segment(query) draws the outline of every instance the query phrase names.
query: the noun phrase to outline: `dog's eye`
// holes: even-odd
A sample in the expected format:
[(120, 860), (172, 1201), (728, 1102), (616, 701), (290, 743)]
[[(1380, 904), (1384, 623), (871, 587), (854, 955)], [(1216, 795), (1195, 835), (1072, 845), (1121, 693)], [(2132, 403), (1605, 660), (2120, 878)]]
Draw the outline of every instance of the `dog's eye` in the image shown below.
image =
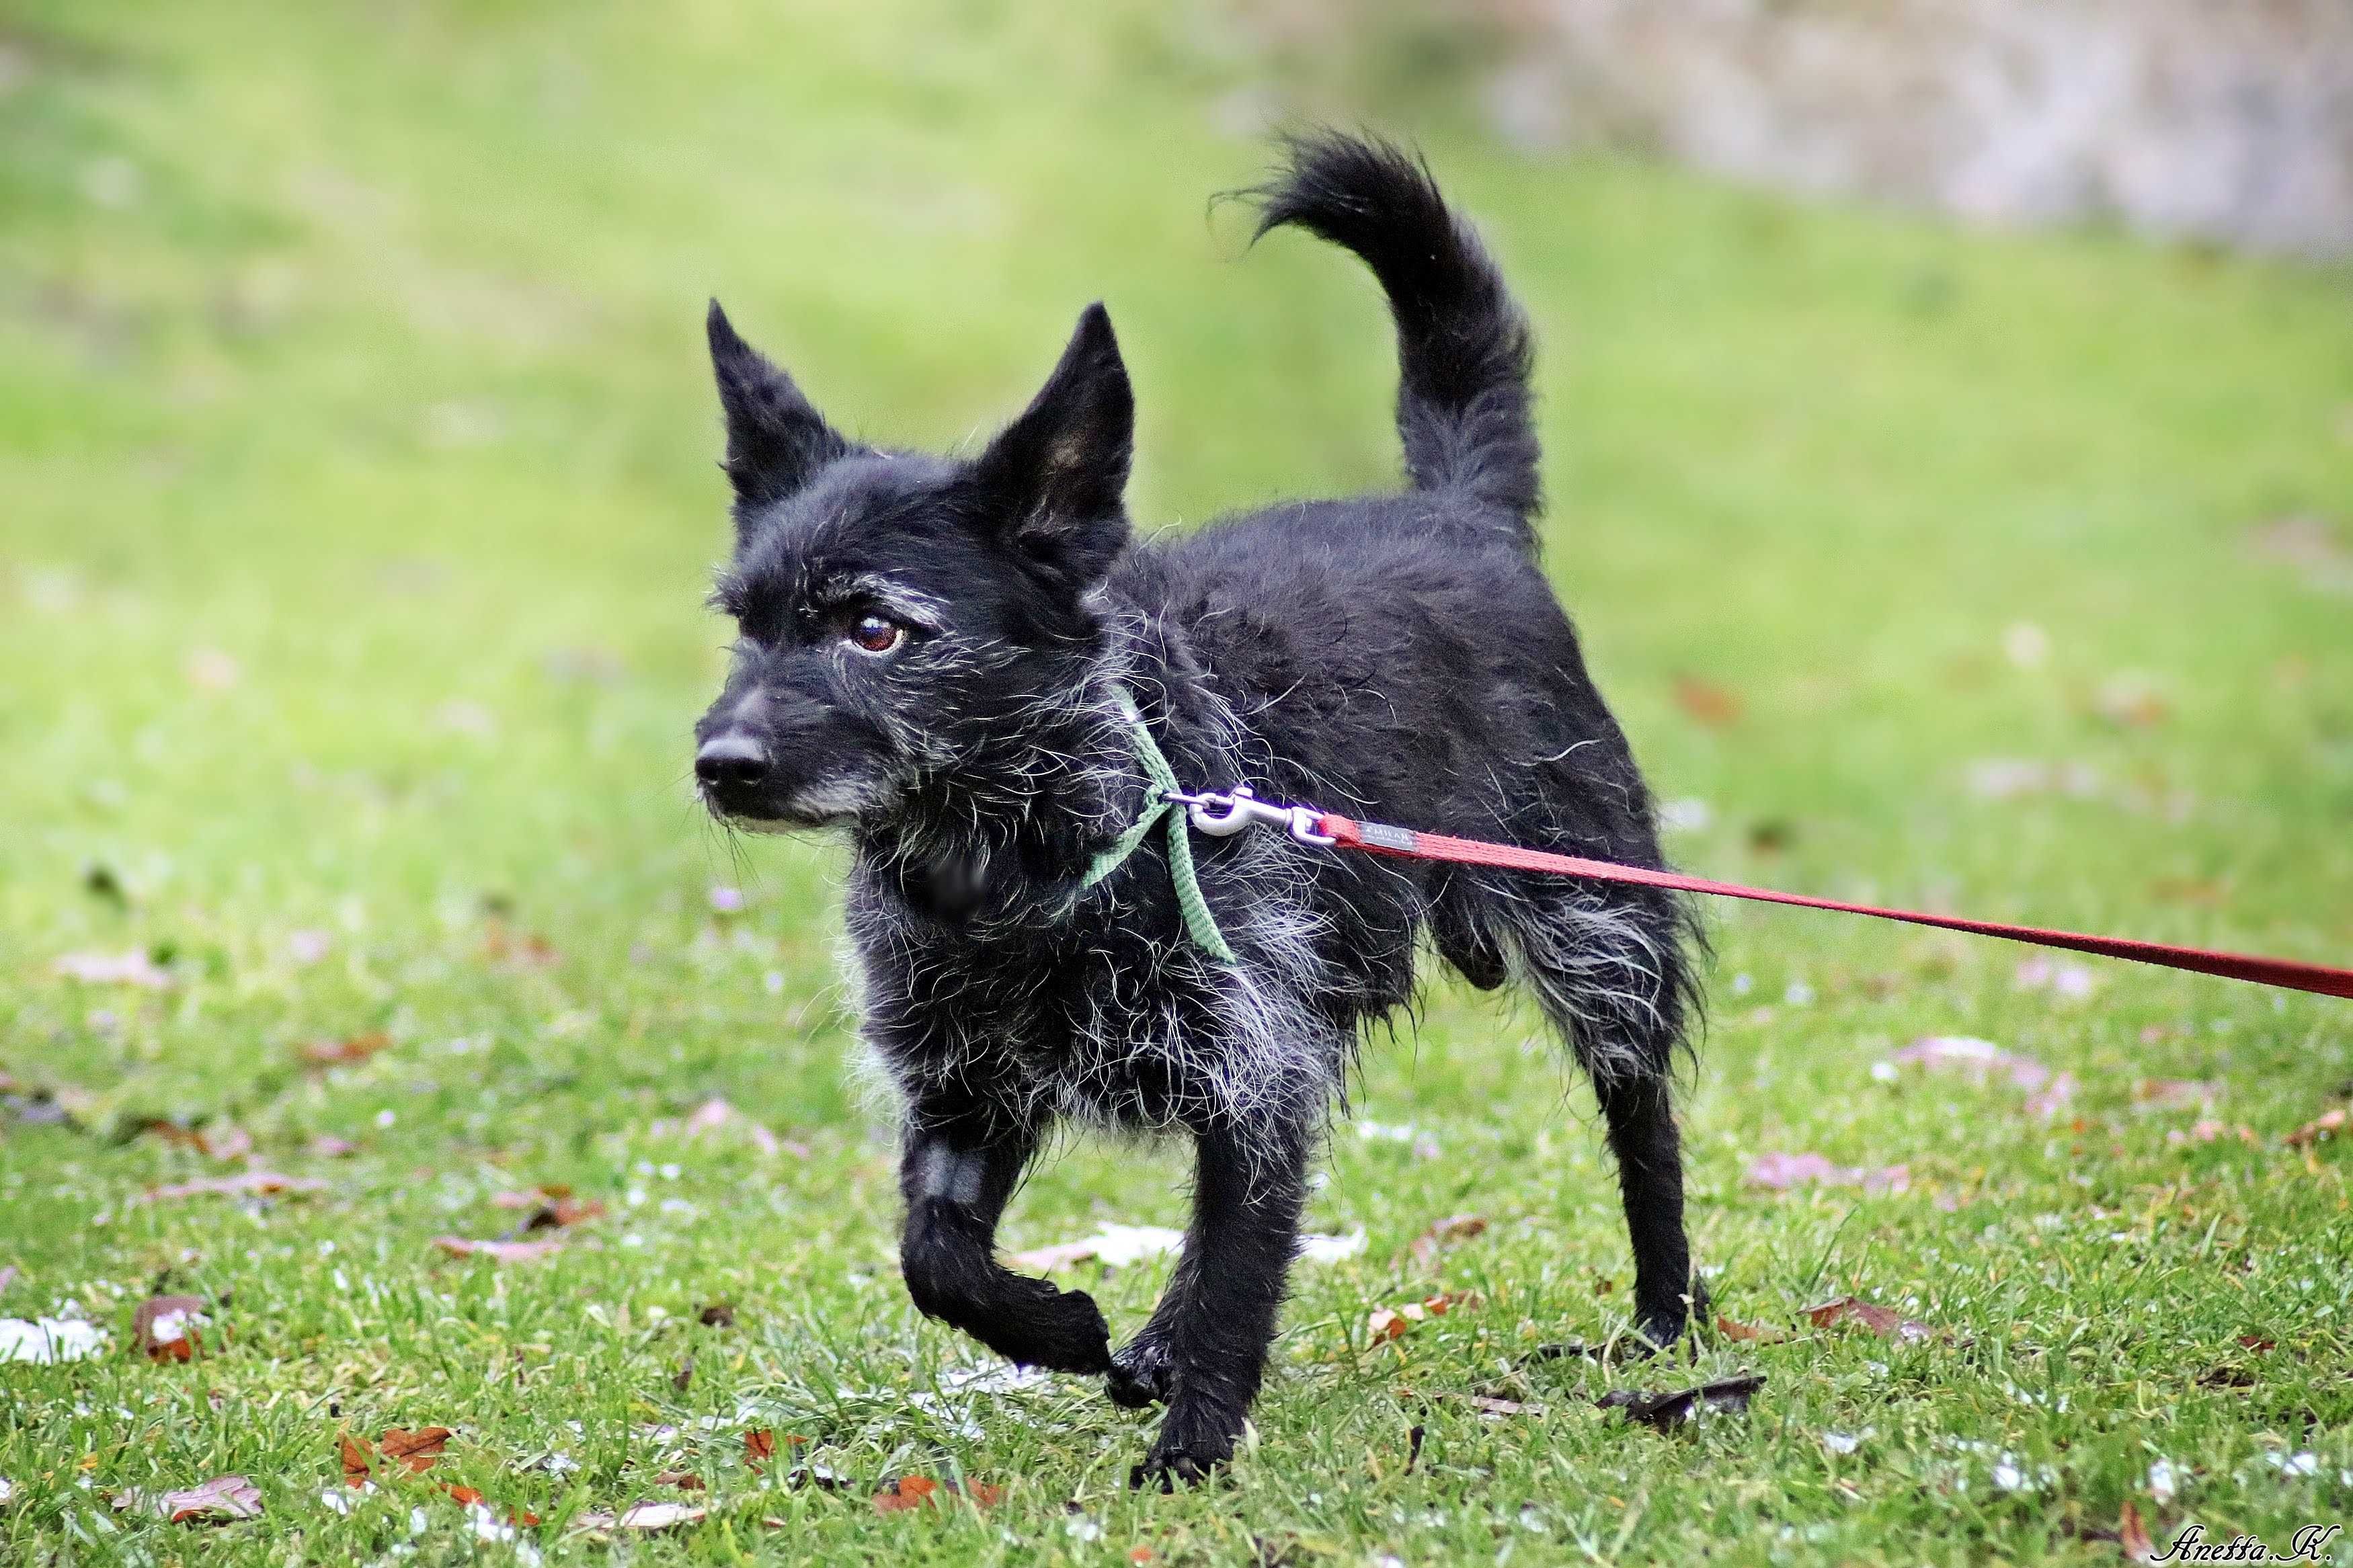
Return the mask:
[(847, 639), (860, 651), (871, 655), (884, 655), (895, 650), (905, 639), (907, 634), (904, 626), (881, 616), (865, 615), (851, 622), (845, 633)]

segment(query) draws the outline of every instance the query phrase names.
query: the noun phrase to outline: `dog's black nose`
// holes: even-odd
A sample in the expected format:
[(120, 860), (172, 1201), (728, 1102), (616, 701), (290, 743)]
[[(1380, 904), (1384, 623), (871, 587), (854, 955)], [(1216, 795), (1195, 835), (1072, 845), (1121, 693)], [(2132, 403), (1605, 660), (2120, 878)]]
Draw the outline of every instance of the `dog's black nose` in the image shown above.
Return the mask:
[(765, 752), (756, 740), (744, 730), (731, 729), (717, 733), (702, 744), (694, 763), (698, 779), (707, 786), (749, 786), (758, 784), (766, 775), (769, 765)]

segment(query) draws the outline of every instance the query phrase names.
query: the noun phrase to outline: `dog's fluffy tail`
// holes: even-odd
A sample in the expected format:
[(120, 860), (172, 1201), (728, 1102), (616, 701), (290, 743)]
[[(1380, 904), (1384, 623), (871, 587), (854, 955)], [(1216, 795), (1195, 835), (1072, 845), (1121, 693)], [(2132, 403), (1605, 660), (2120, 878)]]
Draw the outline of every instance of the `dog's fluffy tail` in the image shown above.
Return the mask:
[(1532, 518), (1541, 508), (1537, 445), (1531, 418), (1532, 344), (1528, 324), (1472, 227), (1449, 209), (1425, 163), (1387, 141), (1324, 131), (1287, 138), (1285, 161), (1271, 183), (1250, 193), (1262, 211), (1257, 235), (1293, 225), (1353, 252), (1366, 263), (1388, 295), (1398, 332), (1401, 373), (1397, 416), (1409, 476), (1417, 489), (1464, 493), (1507, 516), (1517, 543), (1533, 548)]

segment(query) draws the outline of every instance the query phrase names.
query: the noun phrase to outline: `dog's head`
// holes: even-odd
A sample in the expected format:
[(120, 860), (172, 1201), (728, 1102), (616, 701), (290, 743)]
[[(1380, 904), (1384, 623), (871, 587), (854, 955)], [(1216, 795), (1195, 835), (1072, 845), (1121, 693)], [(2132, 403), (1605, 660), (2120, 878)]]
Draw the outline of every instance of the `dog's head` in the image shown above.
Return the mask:
[(697, 726), (696, 775), (712, 814), (749, 826), (819, 826), (887, 816), (927, 782), (986, 761), (1048, 697), (1069, 690), (1103, 637), (1092, 599), (1129, 536), (1122, 500), (1133, 443), (1133, 395), (1107, 314), (1099, 304), (1085, 310), (1059, 363), (1027, 410), (973, 458), (878, 451), (837, 434), (787, 375), (741, 339), (714, 301), (709, 315), (710, 343), (727, 432), (726, 470), (734, 490), (735, 546), (713, 600), (738, 626), (733, 669), (722, 692)]

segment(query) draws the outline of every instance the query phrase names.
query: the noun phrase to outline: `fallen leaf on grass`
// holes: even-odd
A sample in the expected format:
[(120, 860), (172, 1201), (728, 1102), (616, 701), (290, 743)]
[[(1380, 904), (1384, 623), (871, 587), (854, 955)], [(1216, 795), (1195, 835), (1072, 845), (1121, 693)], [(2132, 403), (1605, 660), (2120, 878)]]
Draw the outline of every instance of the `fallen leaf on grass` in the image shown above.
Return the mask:
[(372, 1451), (370, 1446), (344, 1431), (338, 1437), (341, 1463), (345, 1484), (353, 1489), (365, 1488), (370, 1482)]
[(2291, 1146), (2300, 1147), (2317, 1143), (2344, 1130), (2348, 1121), (2348, 1110), (2340, 1107), (2329, 1110), (2286, 1135), (2284, 1142)]
[(2167, 1079), (2145, 1079), (2135, 1081), (2133, 1098), (2137, 1108), (2152, 1110), (2166, 1110), (2192, 1109), (2210, 1110), (2221, 1096), (2222, 1086), (2216, 1082)]
[(1400, 1338), (1417, 1322), (1446, 1315), (1456, 1307), (1475, 1308), (1480, 1299), (1475, 1291), (1437, 1293), (1418, 1302), (1409, 1302), (1395, 1309), (1379, 1309), (1371, 1313), (1367, 1321), (1367, 1331), (1372, 1342), (1377, 1343)]
[(2078, 1080), (2071, 1071), (2062, 1070), (2052, 1078), (2045, 1087), (2031, 1094), (2021, 1106), (2026, 1114), (2049, 1119), (2056, 1116), (2071, 1103), (2078, 1087)]
[(35, 1320), (0, 1319), (0, 1363), (17, 1362), (49, 1363), (83, 1359), (100, 1352), (108, 1335), (100, 1326), (82, 1320), (43, 1317)]
[(2261, 557), (2299, 569), (2312, 587), (2341, 593), (2353, 593), (2353, 549), (2326, 517), (2313, 513), (2290, 513), (2273, 519), (2252, 531), (2248, 541), (2253, 552)]
[(173, 1522), (255, 1518), (263, 1511), (261, 1495), (257, 1488), (243, 1475), (226, 1475), (210, 1479), (194, 1488), (158, 1494), (130, 1488), (114, 1495), (111, 1504), (116, 1510), (149, 1512)]
[(1518, 1415), (1526, 1412), (1530, 1406), (1522, 1402), (1491, 1396), (1475, 1394), (1469, 1397), (1469, 1404), (1481, 1414), (1500, 1416)]
[(249, 1170), (231, 1176), (199, 1178), (149, 1189), (143, 1196), (147, 1202), (173, 1201), (204, 1195), (237, 1196), (261, 1196), (324, 1191), (328, 1184), (316, 1179), (297, 1177), (266, 1170)]
[(1688, 715), (1704, 726), (1723, 727), (1736, 721), (1742, 714), (1743, 706), (1738, 697), (1725, 689), (1692, 675), (1678, 675), (1673, 679), (1672, 690), (1675, 702)]
[(306, 1064), (318, 1067), (353, 1064), (365, 1061), (392, 1044), (391, 1037), (384, 1031), (372, 1031), (340, 1040), (323, 1040), (310, 1042), (301, 1047), (301, 1057)]
[(2156, 1548), (2135, 1500), (2128, 1497), (2122, 1502), (2117, 1534), (2122, 1553), (2126, 1561), (2144, 1563), (2156, 1561)]
[(803, 1142), (780, 1138), (763, 1124), (739, 1111), (724, 1100), (715, 1097), (704, 1101), (678, 1124), (657, 1123), (653, 1131), (659, 1135), (674, 1126), (691, 1140), (698, 1140), (706, 1135), (725, 1131), (739, 1131), (765, 1156), (786, 1152), (804, 1161), (811, 1157), (811, 1150)]
[(1897, 1064), (1915, 1064), (1934, 1068), (1959, 1070), (1979, 1084), (1997, 1074), (2007, 1078), (2017, 1087), (2031, 1091), (2041, 1089), (2051, 1079), (2050, 1069), (2031, 1058), (2009, 1052), (1992, 1042), (1971, 1037), (1942, 1036), (1923, 1037), (1895, 1053), (1894, 1059)]
[(142, 1302), (134, 1311), (132, 1325), (136, 1344), (153, 1362), (185, 1362), (191, 1361), (202, 1344), (196, 1330), (209, 1321), (203, 1315), (204, 1300), (192, 1295), (155, 1296)]
[(2090, 996), (2097, 985), (2097, 978), (2090, 969), (2081, 964), (2037, 957), (2021, 961), (2014, 972), (2014, 984), (2017, 989), (2048, 991), (2064, 1000), (2080, 1000)]
[(192, 1148), (209, 1158), (224, 1161), (246, 1157), (252, 1152), (255, 1144), (249, 1133), (233, 1124), (225, 1123), (189, 1129), (164, 1120), (148, 1122), (145, 1131), (180, 1146)]
[(1715, 1321), (1718, 1332), (1732, 1342), (1749, 1342), (1768, 1343), (1784, 1342), (1791, 1337), (1787, 1331), (1769, 1325), (1751, 1325), (1720, 1314)]
[(1472, 1214), (1458, 1214), (1437, 1221), (1409, 1245), (1409, 1253), (1424, 1268), (1431, 1267), (1441, 1250), (1452, 1243), (1478, 1237), (1489, 1227), (1485, 1217)]
[(1010, 1255), (1006, 1261), (1015, 1268), (1033, 1272), (1048, 1273), (1091, 1259), (1111, 1268), (1129, 1267), (1146, 1258), (1176, 1251), (1183, 1242), (1182, 1232), (1155, 1226), (1136, 1226), (1113, 1224), (1105, 1226), (1097, 1235), (1076, 1241), (1039, 1247)]
[(908, 1475), (889, 1482), (872, 1500), (873, 1508), (878, 1514), (905, 1511), (930, 1505), (938, 1488), (937, 1483), (925, 1477)]
[(776, 1437), (771, 1430), (763, 1428), (747, 1430), (743, 1436), (746, 1464), (756, 1472), (760, 1471), (764, 1462), (773, 1458), (776, 1448)]
[(600, 1200), (574, 1198), (568, 1186), (558, 1184), (525, 1190), (496, 1193), (491, 1201), (500, 1208), (531, 1210), (519, 1227), (523, 1232), (565, 1227), (606, 1215), (606, 1206)]
[(662, 1472), (654, 1477), (654, 1484), (670, 1486), (682, 1490), (706, 1490), (706, 1483), (700, 1476), (691, 1471), (673, 1469)]
[(1919, 1342), (1942, 1336), (1937, 1330), (1926, 1323), (1905, 1318), (1892, 1310), (1849, 1294), (1805, 1310), (1805, 1315), (1815, 1328), (1829, 1328), (1849, 1319), (1860, 1322), (1882, 1337), (1904, 1342)]
[(54, 972), (61, 977), (87, 984), (118, 984), (156, 990), (168, 989), (174, 982), (170, 971), (156, 963), (146, 951), (133, 950), (120, 953), (79, 952), (62, 955), (53, 962)]
[(493, 921), (486, 932), (483, 944), (483, 955), (492, 962), (529, 968), (549, 968), (560, 961), (560, 953), (544, 936), (532, 931), (515, 933), (502, 921)]
[(1595, 1401), (1599, 1407), (1622, 1409), (1628, 1421), (1647, 1425), (1662, 1431), (1711, 1415), (1746, 1413), (1754, 1395), (1767, 1382), (1763, 1373), (1748, 1373), (1678, 1391), (1653, 1394), (1627, 1390), (1611, 1391)]
[(889, 1482), (872, 1498), (872, 1506), (879, 1515), (910, 1511), (940, 1505), (944, 1498), (963, 1496), (977, 1509), (987, 1510), (1003, 1499), (1003, 1489), (985, 1482), (968, 1481), (960, 1484), (953, 1480), (944, 1484), (920, 1475), (909, 1475)]
[(2252, 1128), (2242, 1124), (2235, 1126), (2215, 1119), (2201, 1118), (2186, 1131), (2177, 1128), (2167, 1132), (2168, 1145), (2181, 1146), (2192, 1143), (2210, 1143), (2227, 1134), (2234, 1136), (2250, 1146), (2260, 1146), (2261, 1140)]
[(2162, 723), (2170, 716), (2170, 703), (2153, 680), (2145, 676), (2127, 672), (2104, 680), (2092, 696), (2091, 710), (2098, 718), (2119, 727), (2147, 729)]
[(438, 1426), (414, 1429), (388, 1428), (376, 1442), (375, 1448), (383, 1457), (399, 1463), (413, 1473), (421, 1473), (438, 1462), (453, 1431)]
[(1839, 1166), (1819, 1153), (1767, 1152), (1750, 1161), (1745, 1179), (1753, 1186), (1781, 1192), (1808, 1184), (1827, 1186), (1860, 1187), (1870, 1194), (1907, 1192), (1910, 1176), (1906, 1163), (1875, 1168)]
[(532, 1261), (547, 1257), (564, 1249), (567, 1244), (563, 1237), (530, 1241), (481, 1240), (448, 1236), (434, 1237), (434, 1244), (455, 1257), (484, 1256), (498, 1263)]

